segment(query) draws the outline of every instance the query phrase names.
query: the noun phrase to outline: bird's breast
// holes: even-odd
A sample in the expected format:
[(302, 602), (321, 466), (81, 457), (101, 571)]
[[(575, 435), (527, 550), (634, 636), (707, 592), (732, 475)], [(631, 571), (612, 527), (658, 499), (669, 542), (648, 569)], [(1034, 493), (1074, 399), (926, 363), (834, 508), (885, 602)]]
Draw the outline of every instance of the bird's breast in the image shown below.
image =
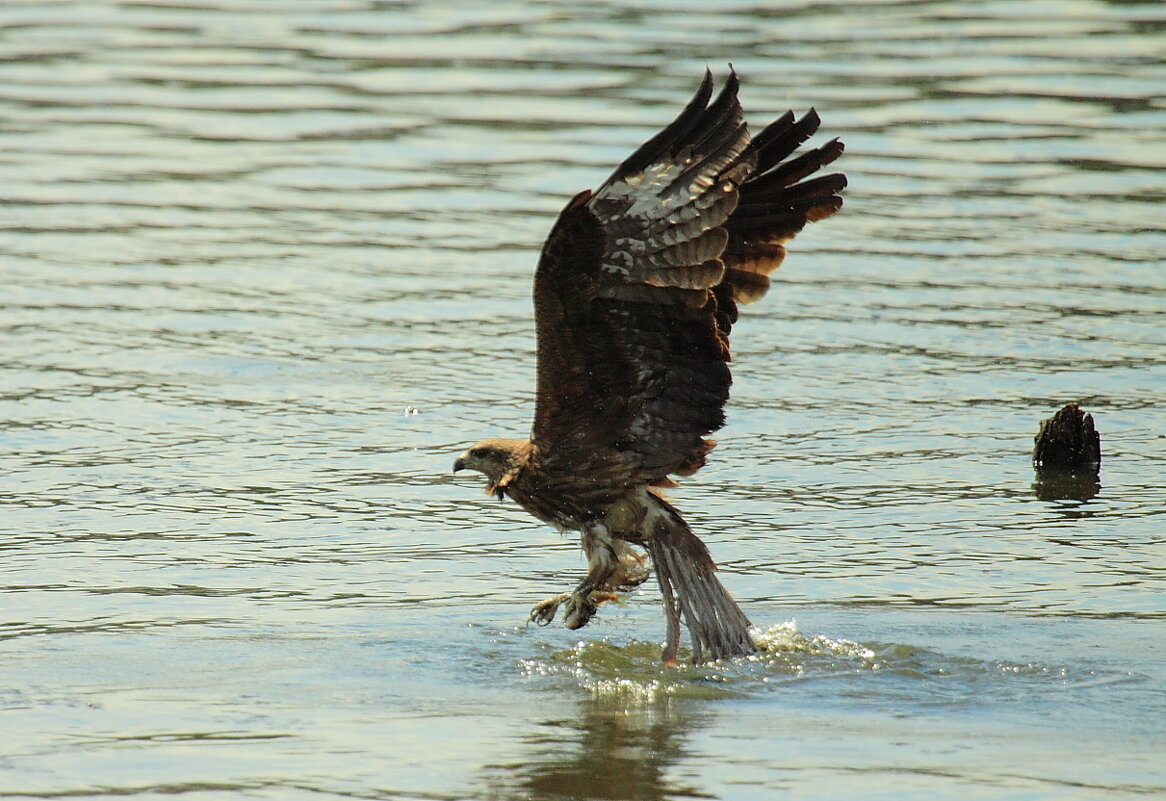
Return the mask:
[(644, 500), (633, 495), (629, 495), (618, 500), (609, 505), (603, 518), (605, 526), (611, 531), (627, 535), (639, 532), (647, 511)]

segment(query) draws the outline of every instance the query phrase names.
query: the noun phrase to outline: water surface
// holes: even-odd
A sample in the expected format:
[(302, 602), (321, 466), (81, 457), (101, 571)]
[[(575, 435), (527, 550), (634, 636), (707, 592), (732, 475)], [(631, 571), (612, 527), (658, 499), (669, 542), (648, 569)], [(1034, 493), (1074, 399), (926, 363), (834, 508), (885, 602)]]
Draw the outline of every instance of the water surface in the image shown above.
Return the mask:
[[(45, 2), (0, 5), (0, 679), (0, 797), (503, 799), (1120, 799), (1166, 794), (1166, 484), (1166, 279), (1162, 270), (1166, 12), (1159, 3), (1066, 1), (801, 3), (565, 2)], [(706, 65), (723, 77), (730, 61), (743, 76), (742, 98), (755, 129), (787, 108), (820, 110), (824, 137), (842, 136), (850, 184), (845, 212), (800, 236), (770, 295), (734, 329), (735, 391), (715, 459), (675, 499), (718, 557), (725, 582), (763, 632), (764, 652), (737, 664), (666, 669), (656, 664), (664, 626), (651, 584), (580, 632), (523, 626), (531, 604), (572, 584), (584, 568), (576, 546), (448, 470), (455, 455), (483, 435), (526, 433), (534, 404), (530, 279), (541, 241), (565, 199), (602, 178), (688, 99)], [(1083, 494), (1037, 485), (1028, 457), (1039, 421), (1072, 399), (1094, 414), (1103, 442), (1101, 485)]]

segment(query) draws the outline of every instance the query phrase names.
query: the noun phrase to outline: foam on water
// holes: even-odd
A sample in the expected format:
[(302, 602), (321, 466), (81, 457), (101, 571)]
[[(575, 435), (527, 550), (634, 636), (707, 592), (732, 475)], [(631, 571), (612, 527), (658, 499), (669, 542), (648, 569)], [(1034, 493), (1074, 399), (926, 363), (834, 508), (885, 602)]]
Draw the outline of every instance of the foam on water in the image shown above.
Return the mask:
[(589, 692), (599, 695), (617, 695), (633, 699), (652, 700), (662, 695), (707, 698), (746, 694), (768, 684), (793, 681), (838, 671), (878, 670), (881, 666), (872, 651), (860, 643), (799, 632), (795, 621), (791, 620), (755, 631), (755, 641), (759, 649), (755, 655), (735, 660), (723, 660), (697, 665), (682, 663), (671, 667), (660, 662), (661, 645), (642, 641), (619, 645), (608, 638), (579, 641), (569, 649), (551, 650), (547, 654), (521, 660), (522, 672), (527, 675), (569, 676)]
[(620, 697), (631, 703), (655, 701), (663, 697), (702, 699), (751, 696), (777, 687), (814, 682), (836, 682), (838, 694), (874, 698), (918, 698), (935, 703), (962, 704), (973, 698), (1005, 698), (1023, 692), (1026, 685), (1086, 686), (1145, 679), (1122, 671), (1108, 671), (1087, 666), (1072, 666), (953, 655), (901, 643), (862, 643), (847, 639), (800, 631), (794, 619), (754, 630), (758, 653), (740, 659), (670, 666), (660, 663), (660, 644), (637, 640), (621, 643), (610, 637), (580, 640), (566, 649), (544, 645), (539, 655), (519, 659), (519, 668), (523, 676), (565, 678), (594, 696)]

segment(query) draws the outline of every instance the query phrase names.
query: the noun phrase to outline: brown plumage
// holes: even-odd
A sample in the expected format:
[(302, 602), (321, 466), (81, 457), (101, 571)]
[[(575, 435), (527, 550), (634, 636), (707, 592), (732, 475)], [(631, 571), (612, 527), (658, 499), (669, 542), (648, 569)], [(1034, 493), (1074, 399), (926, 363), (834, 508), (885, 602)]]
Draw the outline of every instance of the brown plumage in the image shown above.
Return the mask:
[(465, 452), (453, 466), (481, 471), (488, 479), (487, 492), (512, 499), (535, 516), (562, 529), (579, 531), (590, 566), (578, 587), (536, 605), (530, 619), (547, 625), (562, 604), (568, 628), (581, 628), (615, 591), (639, 585), (648, 575), (641, 547), (650, 554), (664, 599), (667, 637), (664, 661), (676, 661), (682, 618), (691, 635), (694, 662), (753, 653), (749, 621), (721, 584), (707, 549), (663, 496), (660, 488), (674, 486), (671, 475), (687, 476), (700, 469), (715, 444), (706, 436), (722, 426), (731, 381), (729, 335), (740, 305), (760, 299), (785, 255), (785, 244), (807, 223), (833, 215), (842, 205), (843, 174), (809, 177), (843, 153), (838, 139), (786, 160), (820, 125), (814, 110), (797, 120), (789, 111), (751, 140), (737, 96), (738, 80), (734, 72), (711, 105), (713, 79), (707, 72), (698, 92), (677, 119), (636, 151), (595, 192), (583, 191), (567, 204), (547, 239), (535, 276), (534, 296), (538, 346), (538, 382), (535, 418), (530, 440), (487, 439)]

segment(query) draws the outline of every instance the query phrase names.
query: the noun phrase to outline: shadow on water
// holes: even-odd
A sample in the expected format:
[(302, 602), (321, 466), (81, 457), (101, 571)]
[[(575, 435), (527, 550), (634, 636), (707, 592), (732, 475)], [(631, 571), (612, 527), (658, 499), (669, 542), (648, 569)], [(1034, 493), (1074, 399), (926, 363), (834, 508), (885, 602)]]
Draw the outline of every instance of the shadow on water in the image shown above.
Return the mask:
[(544, 654), (522, 660), (519, 666), (528, 677), (545, 678), (568, 689), (574, 686), (585, 690), (574, 715), (543, 720), (525, 739), (526, 758), (519, 762), (490, 766), (485, 780), (495, 798), (509, 797), (517, 787), (529, 798), (655, 799), (710, 796), (674, 777), (671, 768), (693, 756), (692, 734), (713, 724), (717, 716), (715, 701), (747, 697), (765, 683), (795, 680), (805, 672), (807, 659), (826, 659), (831, 662), (869, 659), (873, 654), (857, 644), (800, 635), (791, 623), (771, 628), (758, 636), (761, 653), (747, 660), (669, 667), (660, 663), (660, 645), (641, 641), (620, 646), (604, 640), (581, 641), (569, 649), (547, 648)]
[(706, 797), (704, 793), (669, 776), (670, 769), (690, 756), (687, 742), (692, 732), (711, 723), (713, 713), (666, 696), (652, 697), (629, 706), (627, 697), (598, 694), (580, 700), (576, 716), (565, 720), (545, 720), (524, 741), (530, 757), (521, 762), (489, 767), (488, 784), (493, 798), (510, 798), (516, 786), (522, 788), (524, 798), (658, 799), (674, 797)]
[(1038, 500), (1051, 502), (1064, 501), (1073, 501), (1084, 502), (1094, 499), (1099, 494), (1101, 487), (1099, 471), (1087, 466), (1072, 470), (1058, 470), (1052, 469), (1038, 470), (1033, 485), (1034, 494)]
[(521, 660), (520, 667), (528, 678), (545, 679), (564, 690), (583, 689), (574, 714), (541, 719), (523, 738), (522, 760), (487, 766), (484, 780), (492, 798), (512, 797), (517, 788), (528, 798), (662, 799), (676, 797), (711, 797), (679, 778), (674, 768), (703, 755), (699, 731), (716, 729), (727, 706), (797, 689), (782, 702), (790, 707), (831, 707), (843, 711), (888, 705), (915, 707), (922, 715), (944, 706), (956, 709), (1000, 704), (1010, 706), (1042, 690), (1136, 680), (1131, 675), (1036, 663), (1015, 663), (949, 655), (900, 643), (861, 643), (800, 632), (791, 620), (755, 634), (760, 651), (750, 658), (699, 665), (663, 666), (659, 661), (660, 645), (641, 641), (622, 645), (602, 640), (580, 642), (566, 650), (547, 647), (543, 654)]

